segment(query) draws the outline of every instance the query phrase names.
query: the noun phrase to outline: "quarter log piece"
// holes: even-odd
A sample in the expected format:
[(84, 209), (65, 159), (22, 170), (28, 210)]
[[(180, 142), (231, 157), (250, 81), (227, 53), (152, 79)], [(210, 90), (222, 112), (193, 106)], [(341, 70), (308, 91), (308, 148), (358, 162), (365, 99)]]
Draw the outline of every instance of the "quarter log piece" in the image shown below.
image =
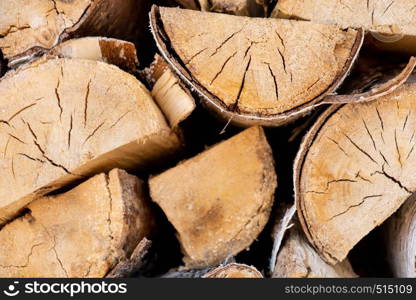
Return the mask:
[(371, 32), (372, 42), (377, 42), (377, 46), (387, 49), (416, 54), (416, 14), (415, 2), (412, 0), (401, 0), (397, 1), (385, 0), (312, 0), (305, 1), (288, 0), (279, 0), (271, 15), (272, 17), (308, 20), (316, 23), (335, 24), (345, 28), (363, 28)]
[(416, 251), (416, 209), (415, 194), (412, 194), (402, 207), (385, 223), (383, 230), (386, 230), (386, 245), (389, 263), (395, 277), (401, 277), (412, 278), (416, 277), (416, 259), (415, 255)]
[(126, 41), (109, 38), (99, 37), (83, 37), (85, 38), (73, 39), (64, 42), (58, 45), (49, 51), (48, 54), (54, 56), (69, 58), (89, 59), (92, 60), (101, 61), (116, 65), (124, 70), (131, 72), (135, 72), (138, 64), (138, 60), (134, 44)]
[(252, 127), (167, 171), (149, 180), (151, 197), (162, 209), (175, 228), (184, 254), (185, 268), (200, 268), (217, 265), (225, 260), (250, 246), (266, 224), (274, 198), (274, 193), (277, 183), (273, 160), (272, 153), (261, 127)]
[(144, 75), (149, 83), (152, 87), (151, 93), (155, 101), (161, 109), (169, 122), (169, 123), (172, 128), (176, 128), (180, 122), (186, 119), (196, 107), (195, 101), (189, 91), (182, 86), (182, 84), (175, 74), (171, 71), (167, 63), (158, 55), (156, 55), (154, 60), (150, 67), (144, 70)]
[(68, 1), (60, 0), (2, 0), (0, 4), (0, 49), (5, 58), (9, 60), (9, 64), (13, 65), (29, 59), (33, 56), (50, 49), (61, 41), (74, 36), (99, 35), (124, 39), (132, 41), (144, 34), (141, 30), (145, 31), (146, 15), (150, 6), (150, 0), (72, 0)]
[(105, 63), (89, 60), (67, 59), (39, 60), (38, 62), (7, 73), (0, 82), (0, 164), (3, 171), (0, 181), (0, 223), (4, 223), (35, 198), (89, 176), (118, 167), (130, 170), (147, 167), (162, 160), (180, 148), (180, 143), (176, 135), (172, 133), (162, 114), (144, 86), (132, 76), (116, 67)]
[(134, 176), (128, 174), (124, 171), (115, 169), (106, 174), (99, 174), (69, 191), (59, 195), (40, 198), (28, 205), (26, 214), (5, 225), (0, 231), (0, 277), (103, 277), (121, 260), (129, 257), (141, 239), (149, 235), (153, 224), (153, 218), (145, 195), (143, 191), (143, 182)]
[(306, 136), (295, 161), (294, 179), (295, 193), (298, 215), (308, 239), (326, 261), (332, 264), (343, 261), (353, 246), (375, 227), (382, 223), (397, 210), (416, 188), (413, 166), (413, 160), (415, 153), (416, 108), (414, 104), (416, 95), (416, 85), (413, 80), (409, 81), (390, 94), (371, 102), (340, 105), (335, 105), (328, 109), (317, 121)]
[(363, 37), (362, 31), (353, 29), (343, 30), (339, 26), (316, 24), (309, 22), (235, 16), (174, 8), (166, 8), (153, 6), (151, 14), (151, 26), (156, 42), (164, 57), (189, 87), (199, 92), (207, 106), (224, 118), (235, 124), (246, 126), (250, 124), (275, 125), (284, 124), (303, 114), (322, 102), (324, 96), (333, 93), (348, 73), (359, 51)]
[(224, 266), (217, 267), (209, 272), (202, 277), (204, 278), (263, 278), (262, 274), (254, 267), (243, 264), (231, 263)]

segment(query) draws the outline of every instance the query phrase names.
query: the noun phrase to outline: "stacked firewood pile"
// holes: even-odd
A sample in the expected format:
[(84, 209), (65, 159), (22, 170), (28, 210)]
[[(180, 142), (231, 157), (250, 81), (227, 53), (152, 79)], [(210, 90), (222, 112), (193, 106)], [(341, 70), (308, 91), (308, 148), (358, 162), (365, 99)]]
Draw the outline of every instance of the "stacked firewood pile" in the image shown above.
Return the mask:
[(416, 82), (412, 74), (416, 60), (416, 6), (414, 1), (318, 0), (305, 1), (219, 0), (1, 0), (0, 5), (0, 167), (0, 277), (197, 277), (210, 278), (416, 276), (416, 176), (413, 167), (416, 160)]

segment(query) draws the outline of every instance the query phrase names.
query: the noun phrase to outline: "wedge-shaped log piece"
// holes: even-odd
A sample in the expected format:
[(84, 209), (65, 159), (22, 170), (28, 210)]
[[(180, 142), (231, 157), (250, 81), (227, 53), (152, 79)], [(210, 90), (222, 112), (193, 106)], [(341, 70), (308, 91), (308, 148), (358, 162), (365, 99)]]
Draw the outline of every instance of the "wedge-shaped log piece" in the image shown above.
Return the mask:
[(254, 267), (242, 264), (231, 263), (224, 266), (217, 267), (209, 272), (202, 277), (206, 278), (263, 278), (262, 274)]
[(70, 58), (87, 59), (105, 62), (116, 65), (126, 71), (135, 72), (138, 64), (138, 60), (134, 44), (126, 41), (111, 38), (97, 37), (83, 37), (85, 38), (73, 39), (63, 42), (52, 49), (47, 54), (60, 57)]
[(296, 227), (293, 227), (288, 230), (285, 242), (279, 252), (272, 277), (285, 278), (335, 278), (340, 277), (344, 278), (353, 277), (357, 277), (352, 268), (348, 260), (346, 260), (333, 266), (325, 262), (313, 248), (309, 244), (307, 240), (303, 235)]
[(310, 241), (326, 261), (334, 264), (343, 260), (353, 246), (375, 227), (379, 225), (395, 212), (416, 188), (413, 159), (415, 154), (416, 106), (415, 108), (416, 84), (411, 80), (390, 94), (371, 102), (340, 105), (333, 106), (324, 113), (311, 129), (304, 140), (295, 163), (294, 185), (298, 214), (304, 230)]
[(271, 150), (266, 140), (263, 130), (259, 127), (252, 127), (167, 171), (150, 179), (150, 186), (151, 198), (159, 205), (175, 228), (185, 256), (184, 261), (187, 268), (199, 268), (218, 265), (228, 257), (236, 254), (250, 245), (258, 235), (267, 221), (273, 201), (276, 184), (276, 177)]
[(71, 36), (78, 35), (102, 35), (130, 40), (133, 40), (142, 34), (137, 32), (145, 16), (150, 5), (150, 1), (144, 0), (73, 0), (69, 1), (59, 0), (2, 0), (0, 4), (0, 49), (12, 65), (39, 53), (46, 49), (50, 49), (61, 41)]
[(118, 167), (130, 170), (148, 166), (176, 150), (180, 145), (176, 136), (172, 133), (162, 114), (143, 85), (132, 76), (111, 65), (90, 60), (53, 59), (38, 61), (33, 64), (8, 73), (0, 82), (0, 164), (3, 171), (0, 181), (0, 223), (4, 222), (35, 198), (91, 175)]
[(153, 222), (152, 214), (143, 190), (143, 182), (134, 176), (128, 174), (124, 171), (115, 169), (108, 174), (99, 174), (69, 191), (55, 196), (43, 197), (29, 204), (27, 213), (9, 223), (0, 230), (0, 277), (103, 277), (121, 260), (128, 258), (139, 242), (150, 233)]
[(343, 30), (337, 26), (314, 24), (309, 22), (241, 17), (173, 8), (164, 8), (152, 7), (151, 24), (155, 39), (164, 57), (191, 88), (199, 92), (210, 108), (235, 124), (247, 125), (251, 124), (276, 125), (283, 124), (304, 113), (320, 102), (326, 94), (332, 93), (343, 80), (357, 55), (362, 42), (362, 32), (353, 29)]
[(416, 207), (415, 194), (412, 194), (402, 207), (385, 223), (383, 230), (386, 230), (386, 245), (389, 263), (394, 276), (397, 277), (416, 278)]

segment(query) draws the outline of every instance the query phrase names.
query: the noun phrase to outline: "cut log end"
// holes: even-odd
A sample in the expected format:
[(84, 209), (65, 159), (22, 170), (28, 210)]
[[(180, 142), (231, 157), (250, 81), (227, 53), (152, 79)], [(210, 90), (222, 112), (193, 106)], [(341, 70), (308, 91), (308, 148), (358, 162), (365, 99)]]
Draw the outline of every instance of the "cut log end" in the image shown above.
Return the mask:
[(321, 116), (305, 138), (295, 164), (295, 183), (298, 214), (308, 238), (325, 260), (334, 264), (343, 260), (356, 243), (395, 212), (416, 188), (416, 184), (414, 180), (412, 159), (414, 154), (415, 130), (415, 121), (411, 116), (416, 113), (413, 100), (416, 94), (416, 84), (408, 82), (389, 95), (381, 97), (374, 102), (351, 104), (334, 106)]
[(316, 24), (308, 22), (271, 19), (259, 19), (208, 13), (172, 8), (153, 7), (151, 15), (151, 24), (153, 33), (159, 48), (165, 58), (189, 87), (199, 92), (209, 107), (233, 123), (256, 123), (268, 125), (286, 123), (320, 101), (324, 95), (333, 92), (347, 74), (361, 46), (363, 36), (360, 30), (343, 30), (337, 26)]
[(159, 162), (164, 157), (171, 156), (181, 145), (176, 135), (172, 133), (162, 114), (144, 86), (131, 75), (105, 63), (90, 60), (68, 59), (42, 60), (8, 73), (0, 82), (0, 126), (2, 130), (0, 134), (0, 162), (6, 170), (0, 180), (0, 220), (4, 221), (12, 217), (29, 202), (38, 197), (92, 175), (118, 167), (129, 170), (144, 168)]
[(232, 263), (227, 265), (216, 268), (212, 270), (203, 276), (205, 278), (263, 278), (262, 274), (255, 268), (254, 267), (242, 264), (241, 264)]

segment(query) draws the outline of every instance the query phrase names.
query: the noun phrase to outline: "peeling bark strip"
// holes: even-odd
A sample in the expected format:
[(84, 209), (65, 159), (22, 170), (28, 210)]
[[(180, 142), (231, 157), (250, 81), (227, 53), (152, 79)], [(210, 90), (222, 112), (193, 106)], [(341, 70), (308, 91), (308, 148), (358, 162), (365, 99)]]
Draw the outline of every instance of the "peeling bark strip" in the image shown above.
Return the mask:
[(0, 277), (104, 277), (118, 262), (130, 257), (139, 241), (149, 234), (153, 223), (152, 215), (146, 198), (143, 192), (143, 182), (134, 176), (128, 174), (124, 171), (115, 169), (108, 174), (99, 174), (71, 190), (60, 195), (40, 198), (28, 205), (26, 214), (10, 222), (0, 230)]
[(263, 278), (262, 274), (258, 271), (255, 267), (242, 264), (233, 263), (218, 267), (209, 272), (202, 277), (204, 278)]
[(126, 41), (109, 38), (99, 37), (86, 37), (82, 38), (69, 40), (58, 45), (49, 51), (48, 55), (56, 56), (66, 58), (70, 58), (87, 59), (106, 62), (110, 64), (116, 65), (122, 69), (132, 73), (135, 72), (138, 64), (138, 60), (134, 44)]
[(156, 42), (164, 57), (172, 66), (174, 70), (190, 88), (199, 92), (208, 106), (227, 120), (231, 118), (233, 123), (243, 125), (252, 124), (277, 125), (286, 123), (311, 109), (315, 105), (319, 105), (323, 97), (333, 92), (344, 79), (356, 57), (361, 45), (363, 36), (360, 30), (343, 30), (337, 26), (316, 24), (308, 22), (270, 19), (251, 18), (200, 12), (182, 9), (153, 7), (151, 15), (151, 26)]
[(390, 218), (383, 228), (386, 234), (386, 239), (385, 239), (389, 263), (395, 277), (399, 277), (412, 278), (416, 277), (416, 207), (415, 194), (412, 194), (402, 207)]
[(5, 13), (0, 13), (0, 50), (9, 61), (9, 65), (13, 65), (52, 48), (60, 42), (72, 36), (99, 35), (105, 35), (109, 37), (115, 37), (132, 41), (137, 37), (137, 28), (145, 24), (145, 16), (150, 6), (150, 1), (144, 0), (80, 0), (74, 1), (50, 0), (2, 0), (0, 4), (0, 11)]
[(196, 106), (195, 101), (188, 90), (182, 87), (180, 80), (177, 77), (170, 69), (165, 61), (157, 54), (150, 67), (145, 69), (143, 73), (152, 89), (151, 93), (155, 101), (161, 109), (169, 122), (171, 127), (175, 128), (192, 113)]
[(229, 257), (238, 253), (249, 246), (262, 230), (267, 221), (274, 198), (274, 193), (277, 183), (272, 154), (263, 131), (260, 127), (252, 127), (167, 171), (149, 180), (151, 197), (162, 209), (177, 231), (177, 235), (182, 247), (186, 268), (200, 268), (217, 265)]
[(89, 60), (63, 59), (37, 61), (33, 64), (8, 73), (0, 82), (0, 119), (5, 122), (0, 124), (0, 164), (4, 171), (0, 179), (0, 224), (4, 222), (15, 215), (19, 210), (35, 198), (89, 176), (118, 167), (124, 168), (129, 170), (146, 167), (175, 152), (180, 146), (178, 139), (171, 131), (162, 114), (143, 85), (132, 76), (111, 65)]
[(341, 105), (336, 105), (327, 110), (314, 125), (304, 140), (296, 160), (294, 177), (295, 195), (299, 219), (309, 240), (327, 262), (334, 264), (343, 260), (356, 243), (395, 212), (416, 188), (416, 183), (413, 174), (414, 136), (416, 129), (414, 98), (416, 94), (416, 84), (410, 81), (392, 93), (372, 102)]

